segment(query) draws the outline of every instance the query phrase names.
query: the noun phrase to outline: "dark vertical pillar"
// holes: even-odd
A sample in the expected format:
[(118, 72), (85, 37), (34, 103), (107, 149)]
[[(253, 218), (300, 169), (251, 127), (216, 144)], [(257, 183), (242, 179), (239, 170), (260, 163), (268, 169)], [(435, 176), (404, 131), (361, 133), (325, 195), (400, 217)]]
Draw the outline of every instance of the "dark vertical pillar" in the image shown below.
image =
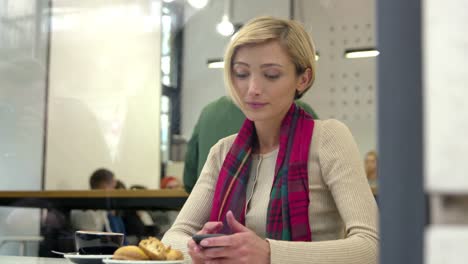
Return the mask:
[(421, 0), (378, 0), (377, 5), (377, 22), (378, 48), (380, 52), (378, 59), (378, 139), (379, 161), (379, 194), (381, 241), (380, 264), (423, 264), (423, 255), (424, 228), (426, 221), (426, 211), (425, 196), (423, 190), (423, 125), (422, 70), (422, 55)]

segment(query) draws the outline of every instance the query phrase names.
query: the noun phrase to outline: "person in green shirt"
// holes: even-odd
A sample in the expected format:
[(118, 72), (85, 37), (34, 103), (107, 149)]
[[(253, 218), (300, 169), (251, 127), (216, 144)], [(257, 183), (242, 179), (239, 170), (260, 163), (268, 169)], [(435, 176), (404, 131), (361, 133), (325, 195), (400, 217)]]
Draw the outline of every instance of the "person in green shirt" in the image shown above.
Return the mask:
[[(246, 117), (238, 107), (233, 102), (229, 97), (224, 96), (204, 106), (196, 124), (191, 137), (187, 145), (187, 150), (185, 158), (185, 164), (183, 177), (185, 190), (190, 194), (199, 176), (204, 165), (211, 147), (217, 143), (221, 139), (230, 135), (237, 133)], [(314, 119), (318, 119), (317, 115), (311, 107), (305, 103), (297, 100), (296, 104), (310, 114)]]

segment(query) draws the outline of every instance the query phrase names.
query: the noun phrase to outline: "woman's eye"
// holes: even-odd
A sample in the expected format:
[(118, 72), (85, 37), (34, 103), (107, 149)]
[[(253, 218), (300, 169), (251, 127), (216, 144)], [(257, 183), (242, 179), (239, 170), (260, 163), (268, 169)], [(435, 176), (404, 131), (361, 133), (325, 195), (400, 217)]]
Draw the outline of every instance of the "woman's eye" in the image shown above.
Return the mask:
[(265, 77), (272, 80), (278, 79), (280, 76), (279, 74), (265, 74)]
[(236, 73), (234, 74), (236, 78), (238, 78), (242, 79), (248, 77), (248, 73)]

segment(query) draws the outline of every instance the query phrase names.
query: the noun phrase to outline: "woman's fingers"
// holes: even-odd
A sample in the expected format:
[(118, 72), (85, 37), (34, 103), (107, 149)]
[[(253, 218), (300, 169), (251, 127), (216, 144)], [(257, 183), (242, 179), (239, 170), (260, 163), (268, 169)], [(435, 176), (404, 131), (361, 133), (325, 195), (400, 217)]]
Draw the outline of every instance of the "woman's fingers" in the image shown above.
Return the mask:
[(228, 257), (231, 257), (231, 252), (229, 248), (227, 247), (216, 247), (214, 248), (204, 248), (203, 251), (205, 257), (209, 259), (230, 258)]
[(189, 249), (195, 247), (193, 246), (197, 246), (196, 242), (192, 239), (191, 239), (187, 242), (187, 246)]
[(216, 259), (210, 260), (203, 262), (206, 264), (239, 264), (239, 263), (238, 259), (231, 259), (220, 258)]
[(249, 232), (250, 230), (246, 227), (236, 220), (232, 212), (233, 211), (228, 211), (226, 216), (228, 224), (230, 227), (233, 233), (245, 232)]
[(235, 243), (236, 236), (234, 235), (225, 235), (223, 236), (208, 238), (203, 239), (200, 243), (201, 246), (205, 248), (210, 247), (229, 247), (234, 245)]
[(222, 229), (223, 225), (223, 223), (221, 222), (207, 222), (203, 227), (197, 234), (205, 234), (216, 233)]
[(205, 258), (203, 254), (202, 250), (193, 240), (189, 240), (189, 241), (187, 244), (188, 248), (188, 252), (190, 256), (192, 259), (193, 263), (204, 263), (204, 260)]

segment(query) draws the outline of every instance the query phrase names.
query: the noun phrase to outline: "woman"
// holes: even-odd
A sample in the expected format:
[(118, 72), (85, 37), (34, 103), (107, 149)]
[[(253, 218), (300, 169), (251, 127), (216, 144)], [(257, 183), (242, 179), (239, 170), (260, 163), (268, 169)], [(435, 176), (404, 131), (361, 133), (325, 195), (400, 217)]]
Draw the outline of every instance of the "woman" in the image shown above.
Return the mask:
[[(308, 35), (298, 22), (267, 17), (261, 17), (251, 21), (242, 28), (228, 45), (225, 57), (225, 79), (231, 95), (247, 117), (238, 134), (222, 139), (212, 148), (198, 181), (171, 229), (166, 234), (162, 241), (184, 251), (186, 257), (197, 263), (377, 263), (378, 236), (377, 231), (377, 208), (366, 179), (357, 147), (348, 129), (336, 120), (316, 121), (292, 103), (309, 89), (315, 79), (315, 50)], [(200, 247), (190, 238), (194, 233), (223, 233), (228, 235), (203, 240)]]
[(377, 188), (377, 161), (378, 161), (376, 152), (372, 150), (366, 153), (364, 165), (367, 178), (369, 185), (373, 188)]

